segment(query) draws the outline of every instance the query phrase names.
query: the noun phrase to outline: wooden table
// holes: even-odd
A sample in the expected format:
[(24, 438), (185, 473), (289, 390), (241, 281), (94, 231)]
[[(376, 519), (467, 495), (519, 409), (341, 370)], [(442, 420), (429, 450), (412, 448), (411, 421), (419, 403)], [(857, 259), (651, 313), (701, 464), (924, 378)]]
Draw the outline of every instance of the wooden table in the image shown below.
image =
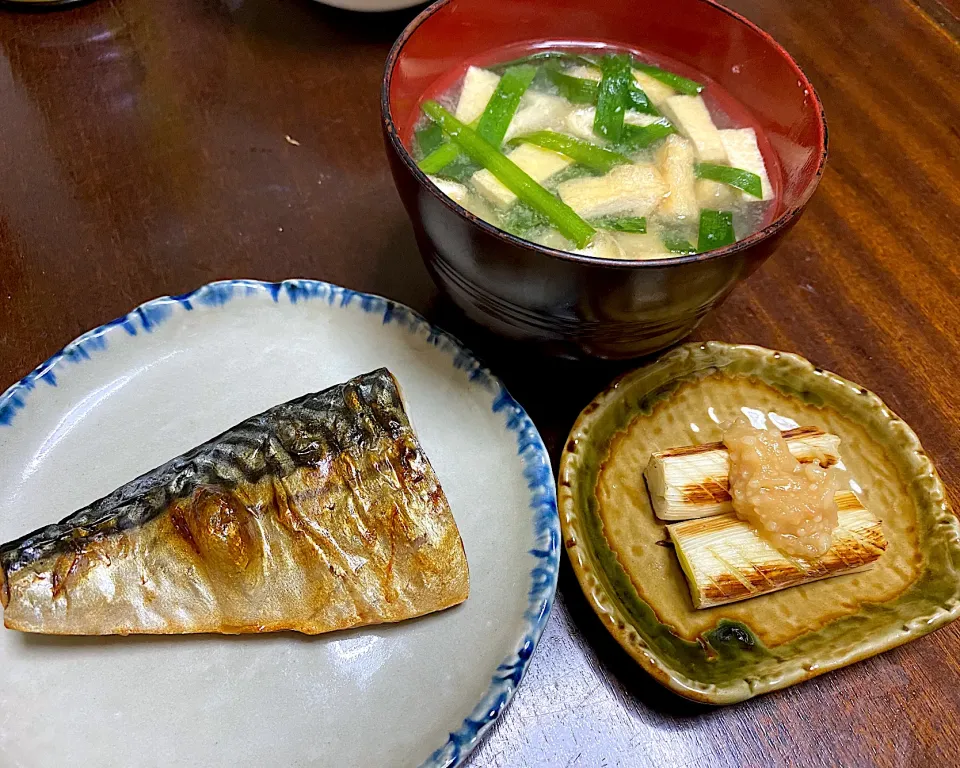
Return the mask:
[[(555, 457), (577, 412), (618, 369), (614, 367), (543, 365), (533, 377), (528, 359), (469, 327), (440, 299), (425, 271), (385, 163), (379, 124), (379, 83), (386, 50), (415, 11), (377, 16), (348, 14), (302, 0), (99, 0), (53, 13), (0, 12), (0, 382), (8, 385), (84, 330), (125, 313), (139, 302), (227, 277), (315, 277), (407, 302), (464, 337), (506, 380), (537, 422)], [(831, 123), (831, 161), (809, 211), (778, 254), (701, 327), (696, 338), (751, 342), (797, 352), (876, 391), (919, 432), (960, 509), (960, 64), (957, 0), (806, 0), (737, 0), (731, 4), (772, 33), (794, 54), (820, 91)], [(564, 563), (556, 607), (529, 672), (512, 706), (471, 760), (473, 766), (895, 766), (960, 765), (960, 626), (954, 625), (899, 650), (749, 703), (720, 710), (693, 705), (666, 692), (633, 665), (588, 609), (568, 564)]]

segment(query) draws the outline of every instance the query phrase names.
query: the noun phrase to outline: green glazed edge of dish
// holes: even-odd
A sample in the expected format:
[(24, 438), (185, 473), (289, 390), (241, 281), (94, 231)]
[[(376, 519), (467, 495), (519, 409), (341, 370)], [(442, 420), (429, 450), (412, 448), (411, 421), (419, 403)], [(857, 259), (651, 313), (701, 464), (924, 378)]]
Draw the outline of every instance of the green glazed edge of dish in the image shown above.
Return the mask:
[[(960, 523), (949, 507), (942, 482), (914, 432), (873, 393), (841, 377), (817, 368), (800, 356), (748, 345), (707, 342), (682, 345), (649, 365), (621, 377), (584, 409), (574, 426), (562, 454), (559, 474), (560, 512), (565, 544), (581, 585), (595, 611), (621, 645), (656, 679), (687, 698), (714, 704), (733, 703), (775, 690), (890, 649), (935, 630), (960, 616)], [(918, 508), (918, 547), (926, 555), (922, 576), (890, 602), (864, 606), (861, 610), (772, 649), (766, 648), (746, 624), (722, 620), (695, 643), (679, 637), (658, 621), (654, 609), (640, 597), (605, 538), (595, 493), (598, 472), (612, 438), (639, 413), (649, 414), (654, 405), (670, 395), (683, 382), (717, 373), (757, 377), (785, 394), (819, 407), (832, 407), (853, 416), (881, 445), (898, 447), (890, 452)]]

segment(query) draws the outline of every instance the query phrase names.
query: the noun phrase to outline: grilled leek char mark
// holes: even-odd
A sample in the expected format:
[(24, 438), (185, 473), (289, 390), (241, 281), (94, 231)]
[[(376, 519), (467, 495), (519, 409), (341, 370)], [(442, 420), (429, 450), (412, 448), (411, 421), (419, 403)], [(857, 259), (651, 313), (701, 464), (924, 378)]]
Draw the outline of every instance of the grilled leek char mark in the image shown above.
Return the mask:
[[(729, 488), (729, 454), (722, 442), (714, 442), (653, 453), (644, 473), (655, 513), (662, 520), (682, 520), (733, 512)], [(813, 427), (803, 427), (782, 432), (792, 454), (802, 463), (816, 461), (826, 468), (838, 463), (840, 438)]]
[(871, 568), (888, 546), (880, 521), (864, 508), (854, 493), (848, 491), (838, 493), (839, 523), (833, 534), (833, 544), (825, 554), (813, 560), (784, 555), (761, 537), (754, 527), (729, 514), (671, 524), (667, 528), (689, 585), (694, 607), (698, 609), (721, 605), (830, 577), (862, 571)]
[(297, 631), (312, 634), (361, 625), (400, 620), (449, 607), (468, 597), (468, 571), (462, 543), (443, 491), (406, 417), (396, 381), (385, 368), (271, 409), (133, 481), (62, 521), (0, 547), (0, 591), (7, 628), (55, 634), (96, 634)]

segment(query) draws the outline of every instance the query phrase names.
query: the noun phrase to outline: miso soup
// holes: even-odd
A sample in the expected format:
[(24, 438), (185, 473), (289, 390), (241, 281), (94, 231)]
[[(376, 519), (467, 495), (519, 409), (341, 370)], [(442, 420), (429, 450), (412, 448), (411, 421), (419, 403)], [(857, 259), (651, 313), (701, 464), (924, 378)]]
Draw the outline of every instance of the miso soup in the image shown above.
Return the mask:
[(633, 52), (592, 48), (588, 54), (553, 49), (494, 66), (469, 66), (460, 80), (436, 99), (424, 100), (413, 143), (413, 154), (420, 168), (445, 195), (486, 222), (513, 235), (555, 249), (605, 258), (650, 259), (707, 251), (726, 246), (764, 227), (770, 216), (775, 195), (776, 169), (767, 167), (759, 138), (739, 107), (740, 121), (717, 106), (731, 101), (715, 84), (705, 84), (648, 63)]

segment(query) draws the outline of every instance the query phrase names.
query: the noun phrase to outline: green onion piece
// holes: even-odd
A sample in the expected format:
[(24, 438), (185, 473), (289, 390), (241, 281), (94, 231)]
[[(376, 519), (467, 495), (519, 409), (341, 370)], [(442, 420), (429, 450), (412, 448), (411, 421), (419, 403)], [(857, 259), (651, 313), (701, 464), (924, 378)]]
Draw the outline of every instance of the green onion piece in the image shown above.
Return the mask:
[(496, 147), (500, 146), (522, 98), (536, 74), (536, 68), (527, 64), (509, 68), (505, 71), (486, 106), (477, 126), (477, 133)]
[(439, 175), (459, 182), (465, 184), (471, 182), (473, 175), (482, 169), (468, 157), (461, 152), (456, 159), (445, 167)]
[(447, 143), (440, 146), (425, 157), (418, 164), (419, 168), (426, 174), (435, 174), (452, 162), (459, 156), (460, 150), (456, 144), (452, 143)]
[(633, 63), (634, 68), (667, 85), (680, 93), (687, 95), (695, 95), (702, 91), (704, 86), (697, 82), (668, 71), (635, 60)]
[[(546, 76), (558, 89), (561, 95), (573, 103), (578, 104), (596, 104), (598, 99), (599, 85), (596, 81), (572, 76), (550, 66), (544, 68)], [(629, 84), (627, 93), (626, 108), (647, 114), (657, 116), (661, 114), (651, 102), (645, 93), (634, 81)]]
[(467, 183), (480, 168), (461, 152), (457, 145), (450, 143), (446, 143), (422, 160), (418, 165), (423, 172), (433, 175), (441, 175), (445, 178), (451, 179), (462, 183)]
[(590, 222), (597, 228), (628, 233), (646, 233), (647, 230), (645, 217), (607, 217)]
[(736, 240), (733, 225), (733, 217), (732, 212), (703, 209), (700, 214), (698, 244), (698, 252), (705, 252), (733, 244)]
[(518, 201), (505, 212), (500, 221), (501, 228), (510, 233), (520, 237), (529, 239), (531, 235), (549, 224), (549, 220), (539, 212), (522, 202)]
[[(599, 88), (598, 82), (587, 79), (574, 77), (551, 67), (544, 67), (545, 73), (547, 77), (558, 89), (561, 95), (573, 103), (578, 104), (597, 104)], [(634, 82), (629, 85), (627, 93), (626, 108), (635, 110), (639, 112), (656, 116), (661, 114), (638, 85)]]
[(669, 252), (680, 254), (692, 254), (697, 252), (697, 249), (684, 238), (676, 235), (664, 234), (662, 240), (664, 246)]
[(695, 167), (695, 173), (697, 177), (722, 183), (739, 189), (757, 198), (763, 198), (762, 185), (760, 176), (744, 169), (710, 163), (698, 163)]
[[(529, 66), (509, 67), (501, 78), (495, 91), (488, 102), (477, 124), (477, 131), (486, 139), (496, 146), (500, 145), (519, 104), (520, 100), (536, 74), (536, 68)], [(452, 142), (434, 149), (422, 159), (418, 165), (424, 173), (435, 174), (457, 159), (461, 150)]]
[(457, 119), (447, 110), (435, 101), (429, 100), (422, 104), (423, 111), (442, 127), (443, 132), (473, 160), (488, 170), (523, 202), (548, 218), (562, 234), (583, 249), (597, 232), (572, 209), (539, 184), (480, 135)]
[(657, 141), (675, 132), (675, 128), (666, 121), (661, 121), (644, 126), (624, 125), (620, 145), (629, 151), (645, 148)]
[(417, 149), (421, 157), (425, 157), (441, 146), (444, 142), (442, 131), (436, 123), (431, 123), (415, 132), (415, 138)]
[(608, 149), (562, 134), (545, 130), (534, 132), (514, 139), (509, 143), (530, 143), (563, 154), (577, 163), (600, 173), (608, 173), (615, 165), (628, 164), (632, 161), (626, 156)]
[(600, 64), (602, 75), (598, 90), (597, 105), (593, 132), (613, 142), (619, 141), (623, 132), (624, 122), (624, 113), (628, 105), (627, 96), (630, 84), (633, 80), (628, 56), (621, 54), (617, 55), (607, 55), (602, 58)]
[(561, 95), (576, 104), (593, 104), (597, 102), (599, 86), (597, 82), (587, 79), (574, 77), (552, 67), (546, 67), (545, 71), (548, 78), (558, 89)]
[(595, 62), (583, 56), (560, 51), (542, 51), (514, 60), (497, 65), (490, 70), (496, 72), (501, 72), (511, 67), (528, 64), (534, 64), (553, 61), (571, 63), (569, 64), (591, 65), (595, 66)]
[(627, 94), (627, 98), (628, 108), (647, 114), (658, 116), (661, 114), (651, 102), (645, 92), (637, 85), (635, 81), (632, 81), (629, 86)]
[[(461, 153), (459, 148), (454, 144), (447, 142), (442, 144), (425, 157), (418, 163), (418, 167), (426, 174), (436, 174), (443, 170), (445, 176), (460, 181), (467, 179), (479, 168)], [(476, 128), (480, 117), (470, 123), (470, 127)], [(440, 127), (435, 123), (431, 123), (432, 126)], [(441, 129), (441, 138), (443, 138), (443, 133)]]

